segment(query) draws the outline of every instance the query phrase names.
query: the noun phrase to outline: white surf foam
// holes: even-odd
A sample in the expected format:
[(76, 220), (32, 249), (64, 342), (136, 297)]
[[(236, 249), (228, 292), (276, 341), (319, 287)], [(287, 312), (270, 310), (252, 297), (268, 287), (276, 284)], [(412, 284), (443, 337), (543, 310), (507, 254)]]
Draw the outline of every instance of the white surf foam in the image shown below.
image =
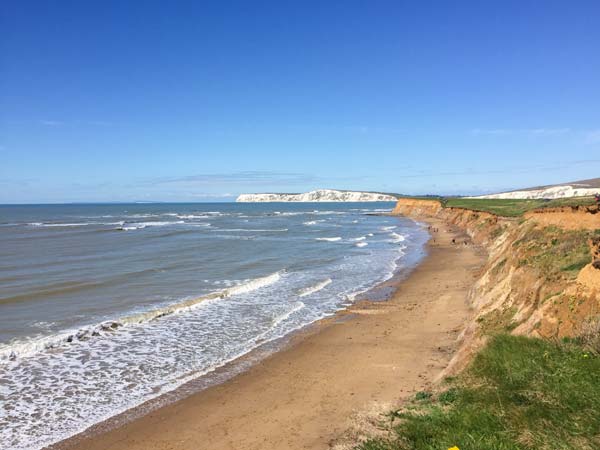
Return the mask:
[(261, 278), (257, 278), (246, 283), (242, 284), (229, 288), (226, 292), (227, 295), (235, 295), (250, 292), (267, 286), (275, 283), (281, 279), (281, 272), (277, 272), (270, 275)]
[(28, 223), (28, 225), (36, 227), (75, 227), (86, 226), (94, 224), (94, 223), (89, 222), (79, 223), (49, 223), (35, 222), (31, 222), (33, 223)]
[(310, 295), (319, 291), (323, 289), (327, 286), (332, 283), (332, 279), (328, 278), (327, 279), (317, 283), (316, 284), (300, 290), (299, 295), (300, 297), (304, 297)]
[(210, 215), (206, 214), (207, 215), (189, 214), (175, 214), (175, 218), (176, 217), (180, 219), (204, 219), (214, 217), (214, 215)]
[(291, 309), (273, 318), (270, 328), (266, 330), (258, 335), (253, 339), (254, 342), (259, 343), (269, 334), (273, 332), (279, 325), (287, 320), (291, 316), (305, 307), (305, 303), (298, 301), (293, 305)]
[(393, 232), (389, 234), (392, 238), (392, 242), (397, 243), (405, 241), (405, 236)]
[(341, 215), (346, 214), (345, 212), (341, 211), (325, 211), (313, 210), (312, 214), (321, 215)]
[(321, 238), (317, 238), (315, 239), (319, 241), (323, 241), (334, 242), (339, 241), (343, 238), (339, 237), (322, 237)]
[(275, 211), (274, 214), (275, 215), (279, 216), (288, 217), (303, 215), (308, 214), (305, 212), (283, 212)]
[[(33, 386), (29, 379), (37, 377), (30, 370), (14, 367), (18, 372), (15, 376), (25, 384), (19, 386), (0, 386), (0, 395), (5, 395), (9, 398), (15, 398), (14, 388), (31, 395), (51, 391), (56, 398), (50, 409), (45, 409), (42, 418), (32, 417), (31, 413), (38, 411), (37, 406), (31, 406), (26, 402), (19, 402), (11, 411), (20, 416), (29, 417), (28, 422), (20, 426), (9, 421), (7, 426), (0, 429), (0, 442), (16, 450), (37, 450), (83, 431), (91, 425), (98, 423), (139, 404), (141, 394), (144, 400), (149, 400), (157, 397), (245, 355), (260, 345), (273, 341), (304, 326), (303, 322), (284, 325), (294, 314), (305, 308), (305, 304), (299, 300), (290, 308), (272, 316), (269, 326), (259, 334), (239, 345), (233, 342), (231, 346), (222, 346), (223, 356), (211, 364), (200, 369), (188, 368), (187, 372), (171, 379), (160, 381), (149, 379), (150, 385), (131, 383), (127, 376), (123, 379), (119, 376), (112, 378), (111, 384), (115, 384), (119, 391), (128, 393), (119, 397), (113, 397), (111, 402), (102, 401), (108, 398), (101, 391), (90, 399), (90, 404), (77, 402), (70, 392), (76, 379), (86, 380), (92, 386), (99, 386), (98, 382), (108, 383), (103, 372), (113, 369), (118, 373), (130, 373), (130, 361), (111, 357), (115, 352), (124, 350), (121, 344), (106, 340), (102, 352), (104, 359), (98, 359), (99, 355), (90, 362), (74, 364), (69, 358), (59, 358), (50, 369), (51, 374), (39, 374), (38, 386)], [(172, 376), (172, 371), (165, 368), (179, 366), (178, 361), (157, 349), (152, 352), (150, 343), (139, 356), (134, 349), (129, 356), (133, 360), (142, 360), (144, 366), (151, 366), (156, 370)], [(192, 355), (196, 353), (194, 345), (180, 340), (177, 334), (179, 330), (175, 330), (171, 333), (163, 336), (173, 344), (178, 341), (180, 347), (185, 346)], [(49, 433), (39, 434), (36, 429), (45, 429), (47, 424)], [(58, 381), (53, 377), (58, 375)]]
[(143, 229), (147, 227), (160, 227), (167, 226), (178, 225), (186, 223), (185, 221), (182, 220), (178, 221), (156, 221), (144, 222), (128, 223), (118, 228), (118, 230), (129, 231)]
[(249, 280), (244, 283), (199, 297), (187, 299), (177, 303), (160, 308), (134, 314), (114, 320), (89, 325), (76, 329), (69, 329), (47, 336), (30, 338), (5, 344), (0, 344), (0, 363), (13, 360), (20, 357), (27, 357), (39, 352), (65, 345), (84, 341), (96, 336), (100, 336), (108, 332), (113, 332), (122, 326), (147, 322), (169, 315), (189, 310), (200, 305), (205, 302), (217, 299), (223, 299), (233, 296), (248, 293), (275, 283), (280, 280), (282, 272), (277, 272), (267, 276)]
[(253, 229), (231, 228), (216, 228), (212, 231), (219, 232), (287, 232), (289, 228), (275, 229)]

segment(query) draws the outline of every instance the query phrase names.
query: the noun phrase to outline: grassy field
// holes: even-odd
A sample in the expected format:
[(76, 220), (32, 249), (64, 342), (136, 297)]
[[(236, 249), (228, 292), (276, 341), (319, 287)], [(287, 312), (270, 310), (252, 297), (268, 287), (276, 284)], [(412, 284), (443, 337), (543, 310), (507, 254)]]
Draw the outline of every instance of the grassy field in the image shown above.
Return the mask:
[(595, 200), (593, 196), (589, 196), (587, 197), (575, 197), (560, 199), (551, 200), (544, 203), (540, 208), (547, 208), (567, 206), (572, 206), (570, 207), (579, 206), (592, 206), (596, 204)]
[(489, 212), (497, 215), (509, 217), (517, 217), (530, 210), (541, 207), (546, 202), (543, 200), (526, 200), (504, 199), (480, 199), (458, 198), (451, 198), (445, 200), (442, 204), (446, 207), (453, 207), (485, 212)]
[(362, 450), (444, 450), (456, 447), (461, 450), (535, 450), (600, 449), (600, 358), (597, 344), (567, 342), (555, 343), (529, 338), (498, 334), (476, 357), (469, 368), (460, 377), (448, 381), (443, 392), (434, 394), (425, 392), (418, 393), (412, 404), (404, 410), (391, 412), (386, 427), (389, 431), (389, 437), (370, 440), (356, 448)]
[(531, 200), (523, 199), (481, 199), (459, 198), (447, 198), (442, 200), (443, 206), (461, 208), (484, 212), (492, 213), (500, 216), (511, 217), (518, 217), (530, 210), (541, 208), (549, 208), (565, 206), (593, 206), (595, 202), (593, 197), (579, 197), (571, 198), (550, 200), (536, 199)]

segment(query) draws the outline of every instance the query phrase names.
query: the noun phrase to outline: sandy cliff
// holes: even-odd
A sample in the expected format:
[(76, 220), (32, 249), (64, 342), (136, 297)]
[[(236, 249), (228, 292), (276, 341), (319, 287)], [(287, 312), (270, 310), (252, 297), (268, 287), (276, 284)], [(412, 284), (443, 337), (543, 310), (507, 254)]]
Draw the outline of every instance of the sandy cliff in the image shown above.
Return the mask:
[(600, 215), (594, 209), (566, 208), (530, 212), (520, 219), (503, 218), (487, 213), (457, 208), (445, 208), (436, 200), (399, 199), (394, 213), (420, 220), (435, 217), (459, 226), (487, 251), (488, 259), (468, 297), (473, 315), (462, 334), (463, 344), (449, 370), (451, 372), (463, 366), (474, 351), (480, 347), (491, 334), (505, 332), (548, 338), (575, 336), (600, 315)]
[(540, 225), (552, 226), (552, 225), (571, 230), (580, 229), (587, 229), (592, 230), (600, 228), (600, 214), (596, 206), (577, 206), (575, 207), (545, 208), (526, 213), (525, 218), (534, 220)]
[(422, 199), (414, 199), (406, 198), (398, 200), (398, 201), (391, 214), (402, 215), (417, 218), (421, 216), (424, 216), (428, 217), (437, 215), (442, 208), (442, 206), (440, 202), (436, 200)]

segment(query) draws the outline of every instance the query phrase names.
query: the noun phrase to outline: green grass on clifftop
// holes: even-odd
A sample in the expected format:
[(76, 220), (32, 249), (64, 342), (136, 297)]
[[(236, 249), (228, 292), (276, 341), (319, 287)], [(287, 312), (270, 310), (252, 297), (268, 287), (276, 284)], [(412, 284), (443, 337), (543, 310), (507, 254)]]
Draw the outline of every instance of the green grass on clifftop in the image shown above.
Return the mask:
[(583, 206), (592, 206), (595, 202), (593, 197), (573, 197), (571, 198), (550, 200), (538, 199), (488, 199), (466, 198), (451, 198), (443, 199), (442, 203), (444, 207), (449, 207), (462, 208), (476, 211), (487, 212), (501, 216), (510, 217), (516, 217), (520, 216), (526, 212), (534, 209), (543, 208), (570, 207)]
[(389, 437), (367, 441), (356, 448), (364, 450), (445, 450), (455, 446), (462, 450), (533, 450), (600, 449), (600, 358), (597, 353), (575, 343), (553, 343), (536, 339), (499, 334), (476, 357), (469, 368), (456, 379), (449, 381), (446, 390), (438, 394), (420, 393), (408, 408), (390, 413)]
[(502, 199), (480, 199), (458, 198), (450, 198), (443, 203), (445, 207), (451, 207), (468, 209), (476, 211), (487, 212), (506, 217), (517, 217), (530, 210), (541, 207), (546, 202), (542, 200)]

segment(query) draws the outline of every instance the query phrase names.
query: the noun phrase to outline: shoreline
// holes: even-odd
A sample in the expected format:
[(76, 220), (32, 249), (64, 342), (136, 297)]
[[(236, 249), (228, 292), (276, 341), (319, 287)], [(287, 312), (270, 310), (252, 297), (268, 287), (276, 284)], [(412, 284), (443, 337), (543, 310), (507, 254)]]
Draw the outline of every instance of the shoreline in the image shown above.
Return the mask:
[[(440, 229), (426, 245), (427, 253), (416, 267), (379, 285), (394, 291), (388, 300), (374, 299), (362, 300), (328, 318), (322, 319), (297, 332), (258, 349), (216, 370), (210, 380), (198, 379), (165, 396), (172, 397), (165, 405), (142, 405), (98, 424), (91, 429), (46, 448), (57, 449), (170, 449), (209, 448), (213, 449), (324, 448), (348, 427), (347, 421), (353, 412), (372, 408), (372, 403), (393, 404), (430, 384), (449, 362), (463, 323), (469, 315), (465, 299), (473, 277), (471, 272), (483, 262), (482, 254), (471, 245), (459, 247), (451, 244), (451, 238), (466, 238), (456, 227), (451, 233), (443, 231), (449, 227), (434, 219), (426, 221)], [(439, 281), (440, 269), (461, 273), (446, 274), (444, 287)], [(456, 284), (458, 274), (461, 287), (447, 292), (449, 283)], [(439, 299), (417, 301), (428, 293)], [(462, 259), (461, 264), (441, 260)], [(430, 286), (437, 278), (437, 291)]]
[[(400, 263), (390, 277), (379, 282), (366, 290), (356, 294), (354, 302), (316, 320), (275, 339), (261, 343), (247, 352), (225, 363), (187, 381), (171, 390), (150, 398), (139, 404), (100, 420), (79, 432), (42, 447), (45, 450), (59, 450), (72, 448), (76, 443), (91, 439), (102, 434), (107, 433), (128, 423), (141, 418), (159, 409), (185, 399), (206, 389), (226, 382), (247, 370), (254, 365), (276, 353), (286, 349), (308, 336), (319, 332), (322, 326), (326, 326), (330, 321), (345, 320), (344, 316), (352, 306), (365, 302), (384, 302), (390, 300), (400, 283), (405, 280), (427, 255), (427, 246), (428, 238), (419, 244), (411, 243), (415, 248), (412, 254), (408, 253), (409, 259), (402, 258)], [(379, 212), (365, 215), (400, 217), (389, 212), (385, 213)], [(414, 221), (417, 226), (425, 229), (424, 224)], [(212, 293), (205, 296), (207, 298), (216, 294)]]

